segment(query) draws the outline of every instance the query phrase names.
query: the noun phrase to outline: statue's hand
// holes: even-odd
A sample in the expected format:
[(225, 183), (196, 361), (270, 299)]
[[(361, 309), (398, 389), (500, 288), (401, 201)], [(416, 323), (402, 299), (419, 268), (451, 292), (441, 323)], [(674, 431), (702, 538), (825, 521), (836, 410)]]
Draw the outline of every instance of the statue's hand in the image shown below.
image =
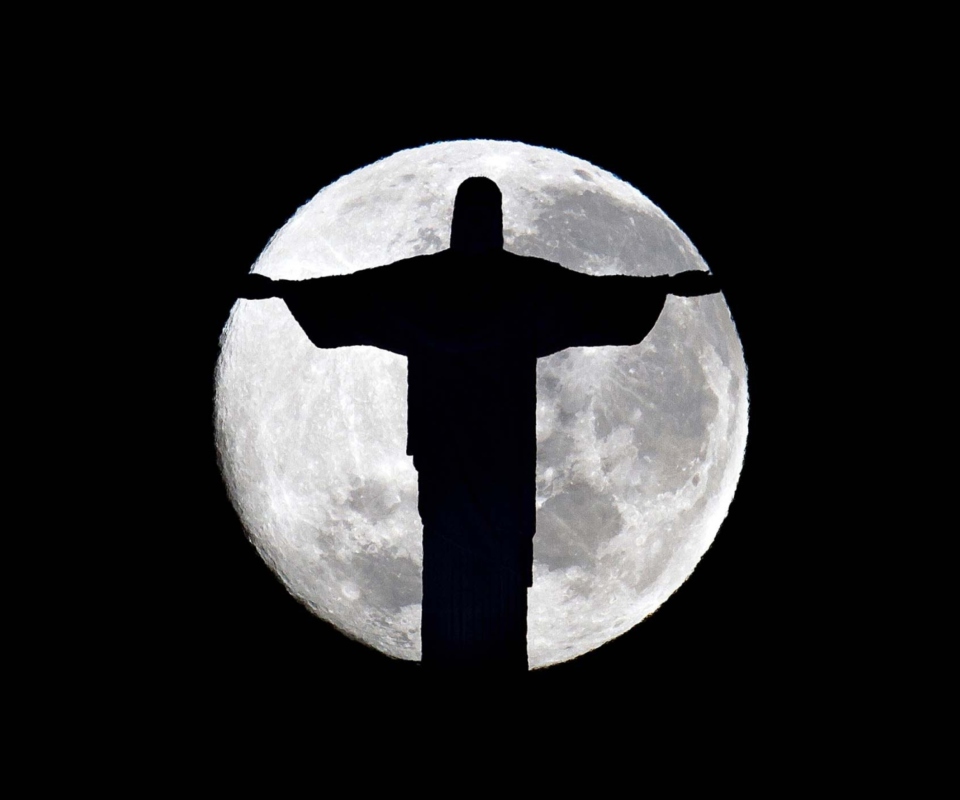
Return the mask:
[(668, 290), (670, 294), (685, 297), (697, 296), (719, 292), (720, 287), (715, 276), (706, 272), (696, 271), (687, 271), (671, 277)]
[(275, 282), (265, 276), (257, 274), (248, 274), (243, 281), (239, 293), (240, 297), (248, 299), (264, 299), (279, 296), (279, 288)]

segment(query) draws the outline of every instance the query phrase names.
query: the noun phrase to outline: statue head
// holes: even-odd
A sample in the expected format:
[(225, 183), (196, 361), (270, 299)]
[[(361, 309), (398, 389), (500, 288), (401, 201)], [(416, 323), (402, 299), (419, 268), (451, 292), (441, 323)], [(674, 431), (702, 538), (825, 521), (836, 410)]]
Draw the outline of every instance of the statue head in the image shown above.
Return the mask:
[(480, 177), (473, 177), (465, 180), (459, 187), (455, 201), (451, 232), (451, 250), (470, 254), (480, 254), (503, 249), (502, 198), (500, 190), (492, 180)]

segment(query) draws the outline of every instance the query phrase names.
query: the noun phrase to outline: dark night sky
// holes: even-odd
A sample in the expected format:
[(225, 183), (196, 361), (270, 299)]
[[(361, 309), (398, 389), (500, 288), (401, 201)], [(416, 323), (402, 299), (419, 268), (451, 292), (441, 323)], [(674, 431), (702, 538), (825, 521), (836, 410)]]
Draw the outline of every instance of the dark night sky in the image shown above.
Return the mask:
[(333, 106), (319, 122), (285, 117), (276, 123), (257, 122), (255, 109), (226, 113), (206, 108), (175, 134), (175, 155), (162, 178), (177, 207), (164, 226), (164, 257), (180, 261), (167, 272), (184, 280), (175, 330), (165, 342), (171, 375), (157, 467), (168, 482), (158, 498), (157, 483), (144, 482), (140, 503), (162, 543), (154, 647), (169, 688), (184, 698), (221, 694), (255, 704), (260, 693), (303, 696), (318, 704), (331, 694), (403, 694), (421, 680), (415, 665), (394, 661), (344, 638), (293, 601), (248, 544), (219, 479), (211, 420), (217, 340), (232, 302), (231, 284), (245, 274), (273, 232), (322, 187), (346, 173), (403, 148), (455, 138), (510, 139), (560, 149), (610, 171), (638, 187), (687, 233), (723, 284), (746, 354), (752, 405), (747, 457), (736, 498), (715, 542), (690, 579), (654, 616), (617, 640), (577, 661), (528, 675), (525, 690), (533, 698), (591, 698), (590, 703), (615, 705), (622, 713), (659, 711), (687, 703), (722, 702), (730, 709), (790, 702), (802, 678), (818, 671), (825, 656), (815, 606), (802, 614), (803, 543), (810, 532), (805, 509), (810, 500), (799, 420), (804, 406), (787, 376), (796, 360), (795, 331), (787, 338), (785, 295), (798, 269), (785, 222), (787, 199), (801, 171), (771, 157), (772, 149), (758, 146), (757, 120), (730, 113), (710, 125), (697, 115), (668, 115), (669, 122), (620, 117), (590, 124), (547, 109), (508, 116), (488, 98), (451, 113), (407, 114), (412, 121), (391, 121), (376, 107), (357, 113)]

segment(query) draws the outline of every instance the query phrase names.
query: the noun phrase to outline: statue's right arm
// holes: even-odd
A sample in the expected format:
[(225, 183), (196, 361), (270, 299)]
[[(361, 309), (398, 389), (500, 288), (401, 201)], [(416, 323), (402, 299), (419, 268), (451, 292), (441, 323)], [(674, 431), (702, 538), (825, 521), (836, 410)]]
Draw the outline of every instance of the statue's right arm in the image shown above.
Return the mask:
[(250, 273), (243, 277), (239, 290), (239, 297), (247, 299), (264, 299), (276, 297), (283, 297), (284, 286), (290, 282), (280, 281), (275, 281), (263, 275)]
[(370, 269), (348, 274), (301, 280), (273, 280), (261, 275), (251, 274), (246, 276), (240, 296), (247, 299), (281, 298), (301, 328), (315, 346), (325, 348), (367, 345), (406, 355), (407, 351), (406, 333), (402, 326), (396, 324), (397, 293), (387, 273), (377, 269)]

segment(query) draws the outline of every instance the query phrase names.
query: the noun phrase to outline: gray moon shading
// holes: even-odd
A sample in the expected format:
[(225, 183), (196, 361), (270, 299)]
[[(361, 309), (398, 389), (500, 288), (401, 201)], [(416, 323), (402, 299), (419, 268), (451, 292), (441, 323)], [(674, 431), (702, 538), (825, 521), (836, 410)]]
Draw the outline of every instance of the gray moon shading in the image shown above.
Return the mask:
[[(731, 503), (741, 469), (747, 436), (747, 373), (737, 333), (723, 297), (669, 298), (653, 331), (636, 347), (570, 348), (538, 362), (537, 526), (533, 585), (529, 592), (528, 653), (531, 669), (576, 658), (628, 630), (658, 608), (687, 578), (714, 539)], [(222, 335), (216, 378), (215, 428), (222, 473), (233, 503), (252, 542), (292, 595), (348, 635), (398, 659), (420, 658), (422, 526), (417, 509), (417, 474), (406, 452), (406, 358), (367, 346), (320, 350), (311, 345), (281, 299), (236, 302)], [(519, 143), (476, 140), (439, 143), (395, 154), (336, 181), (303, 206), (273, 237), (252, 269), (275, 279), (298, 279), (344, 274), (447, 248), (456, 189), (465, 178), (480, 174), (496, 181), (503, 193), (505, 248), (515, 253), (545, 258), (586, 274), (658, 275), (708, 269), (694, 246), (672, 221), (637, 190), (602, 169), (560, 152)]]

